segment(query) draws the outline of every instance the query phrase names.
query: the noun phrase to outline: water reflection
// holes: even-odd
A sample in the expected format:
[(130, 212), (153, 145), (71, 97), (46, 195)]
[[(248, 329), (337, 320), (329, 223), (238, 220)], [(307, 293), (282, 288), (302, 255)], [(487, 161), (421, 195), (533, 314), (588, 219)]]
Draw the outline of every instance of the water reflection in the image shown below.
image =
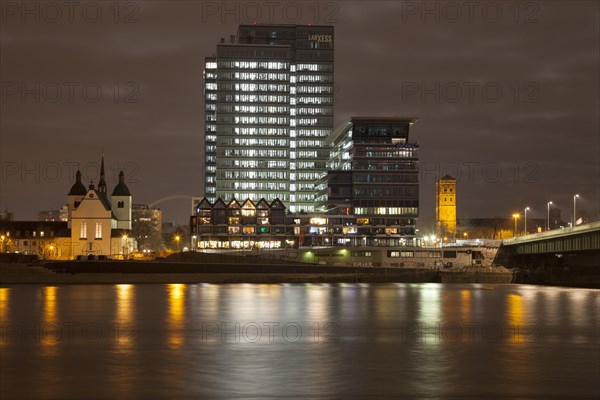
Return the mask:
[(168, 306), (168, 314), (167, 318), (168, 332), (168, 343), (173, 348), (179, 348), (184, 342), (184, 336), (183, 331), (185, 323), (185, 298), (187, 286), (184, 284), (167, 284)]
[[(173, 284), (169, 285), (68, 285), (53, 287), (31, 285), (0, 289), (0, 315), (20, 327), (53, 324), (63, 327), (63, 340), (34, 342), (32, 333), (24, 339), (15, 334), (2, 348), (0, 397), (43, 398), (156, 398), (282, 398), (512, 398), (585, 397), (598, 398), (598, 299), (599, 291), (510, 285), (490, 285), (487, 291), (475, 285), (412, 284), (383, 284), (193, 285)], [(251, 341), (255, 331), (238, 332), (239, 341), (224, 340), (220, 334), (202, 335), (202, 323), (256, 324), (263, 328), (261, 340)], [(81, 328), (88, 322), (107, 328), (114, 323), (139, 326), (134, 336), (86, 341)], [(297, 322), (303, 330), (302, 340), (293, 341), (281, 336), (284, 324)], [(443, 334), (446, 325), (478, 324), (472, 341), (464, 328), (458, 341), (453, 327)], [(333, 341), (325, 341), (324, 324), (330, 322), (339, 326)], [(510, 327), (534, 325), (538, 330), (533, 336), (522, 330), (516, 337)], [(280, 323), (274, 341), (269, 341), (265, 322)], [(71, 342), (65, 335), (65, 323), (80, 323)], [(405, 329), (421, 324), (424, 330), (408, 335)], [(320, 336), (310, 329), (316, 321), (321, 326)], [(497, 338), (495, 326), (505, 335)]]
[(8, 288), (0, 288), (0, 324), (3, 324), (0, 327), (0, 347), (8, 343), (9, 330), (9, 326), (10, 322), (8, 311), (9, 311), (10, 289)]
[(46, 355), (55, 355), (56, 353), (54, 350), (50, 350), (59, 343), (62, 335), (61, 329), (57, 322), (57, 294), (58, 288), (54, 286), (48, 286), (43, 289), (44, 307), (44, 314), (43, 323), (40, 327), (41, 342), (46, 349), (44, 353)]
[(130, 351), (133, 340), (134, 333), (136, 329), (136, 324), (134, 318), (134, 286), (127, 284), (115, 285), (116, 295), (116, 313), (115, 322), (113, 327), (114, 339), (115, 343), (121, 351)]

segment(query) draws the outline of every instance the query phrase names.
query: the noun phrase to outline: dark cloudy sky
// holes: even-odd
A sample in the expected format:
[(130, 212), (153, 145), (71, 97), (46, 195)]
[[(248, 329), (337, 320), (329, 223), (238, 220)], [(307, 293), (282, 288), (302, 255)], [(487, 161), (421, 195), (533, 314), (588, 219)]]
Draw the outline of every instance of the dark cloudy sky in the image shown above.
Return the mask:
[[(434, 215), (434, 180), (441, 174), (458, 175), (458, 213), (464, 217), (507, 216), (530, 205), (531, 215), (544, 218), (547, 200), (558, 204), (567, 218), (571, 215), (573, 193), (579, 193), (578, 210), (600, 214), (600, 58), (600, 3), (592, 1), (471, 2), (469, 7), (460, 2), (351, 1), (317, 2), (310, 1), (228, 2), (226, 11), (221, 1), (122, 1), (116, 9), (113, 1), (80, 2), (57, 9), (40, 2), (1, 1), (1, 73), (0, 160), (2, 166), (0, 208), (15, 212), (17, 219), (32, 219), (38, 211), (62, 207), (74, 175), (73, 164), (80, 164), (88, 180), (96, 179), (95, 168), (104, 149), (111, 191), (119, 169), (124, 168), (135, 202), (149, 203), (170, 195), (201, 195), (202, 185), (202, 70), (204, 57), (212, 54), (219, 39), (236, 32), (239, 23), (250, 23), (260, 13), (259, 23), (332, 23), (335, 27), (336, 126), (351, 116), (414, 116), (419, 118), (410, 135), (421, 144), (421, 215), (424, 228)], [(187, 222), (189, 200), (163, 203), (165, 221)]]

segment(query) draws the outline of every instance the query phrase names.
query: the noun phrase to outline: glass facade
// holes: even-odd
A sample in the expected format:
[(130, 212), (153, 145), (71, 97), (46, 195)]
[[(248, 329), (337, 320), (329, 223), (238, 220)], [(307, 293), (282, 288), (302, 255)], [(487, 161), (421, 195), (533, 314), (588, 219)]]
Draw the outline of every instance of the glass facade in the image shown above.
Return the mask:
[(262, 25), (240, 25), (237, 36), (226, 43), (222, 40), (217, 46), (216, 56), (206, 58), (204, 74), (205, 104), (205, 191), (207, 199), (213, 202), (219, 197), (225, 199), (281, 200), (291, 212), (314, 211), (316, 195), (315, 181), (325, 176), (329, 149), (324, 143), (333, 131), (333, 26)]
[(415, 225), (419, 212), (419, 186), (418, 182), (419, 166), (417, 153), (419, 145), (409, 141), (409, 127), (416, 122), (416, 118), (353, 118), (339, 127), (327, 142), (331, 149), (331, 156), (328, 162), (328, 175), (316, 183), (319, 190), (317, 198), (318, 208), (331, 214), (354, 215), (365, 236), (365, 241), (369, 241), (382, 232), (389, 236), (415, 236)]

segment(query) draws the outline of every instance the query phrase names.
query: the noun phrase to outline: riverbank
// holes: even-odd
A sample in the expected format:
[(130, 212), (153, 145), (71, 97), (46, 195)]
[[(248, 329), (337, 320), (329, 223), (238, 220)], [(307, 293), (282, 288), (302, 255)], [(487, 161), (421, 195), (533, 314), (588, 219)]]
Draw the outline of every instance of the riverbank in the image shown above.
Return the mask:
[(511, 283), (513, 279), (513, 271), (506, 271), (479, 269), (475, 271), (442, 271), (431, 268), (394, 268), (358, 267), (341, 267), (291, 263), (284, 265), (257, 263), (251, 264), (219, 264), (207, 263), (203, 264), (179, 262), (141, 262), (129, 261), (83, 262), (70, 261), (47, 263), (43, 265), (0, 265), (0, 284), (36, 283), (41, 284), (103, 284), (174, 283), (383, 283), (387, 282), (408, 283), (426, 283), (433, 282), (456, 283)]

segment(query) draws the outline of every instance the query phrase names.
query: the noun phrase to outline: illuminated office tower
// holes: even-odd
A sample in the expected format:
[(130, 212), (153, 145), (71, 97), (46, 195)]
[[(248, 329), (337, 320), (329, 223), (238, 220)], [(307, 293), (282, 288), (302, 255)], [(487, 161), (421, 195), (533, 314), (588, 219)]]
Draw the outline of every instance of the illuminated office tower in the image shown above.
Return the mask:
[(223, 199), (250, 199), (257, 201), (263, 198), (270, 202), (277, 198), (283, 201), (289, 211), (313, 211), (316, 192), (314, 182), (326, 174), (326, 163), (330, 153), (324, 142), (333, 130), (333, 26), (263, 25), (241, 25), (236, 36), (231, 36), (228, 42), (221, 38), (214, 56), (206, 58), (204, 76), (205, 90), (205, 192), (207, 199), (214, 202), (218, 196)]

